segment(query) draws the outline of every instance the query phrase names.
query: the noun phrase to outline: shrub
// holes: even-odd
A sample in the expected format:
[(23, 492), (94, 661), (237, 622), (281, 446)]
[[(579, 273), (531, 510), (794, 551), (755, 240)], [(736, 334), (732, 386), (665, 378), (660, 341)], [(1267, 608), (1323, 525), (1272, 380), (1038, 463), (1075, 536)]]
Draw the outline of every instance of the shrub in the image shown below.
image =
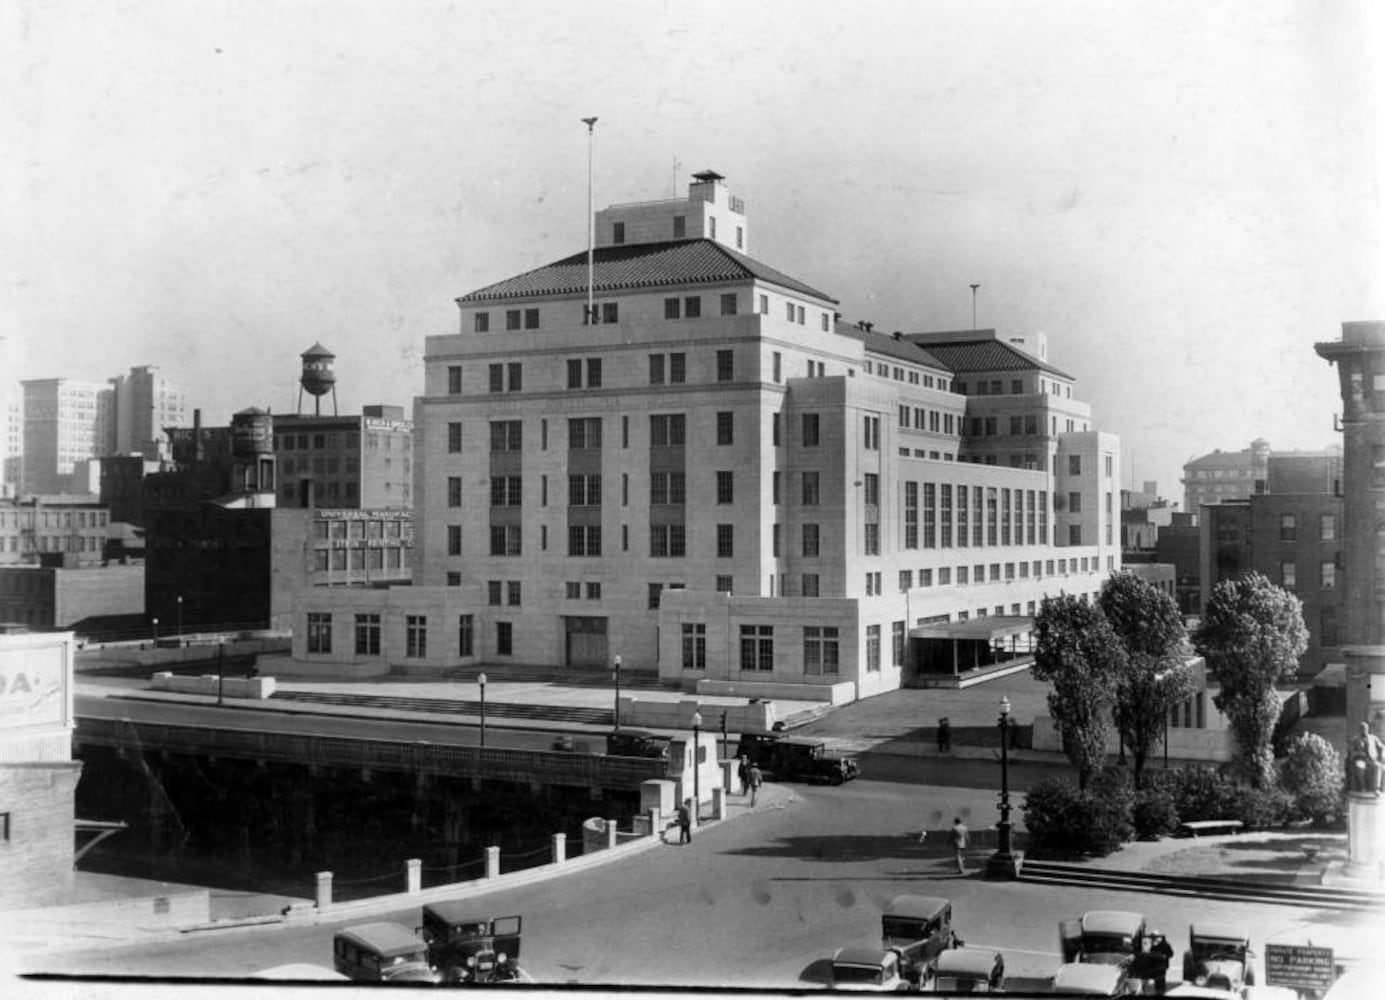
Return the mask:
[(1294, 800), (1292, 795), (1278, 787), (1256, 788), (1246, 785), (1237, 786), (1234, 811), (1229, 818), (1241, 819), (1247, 829), (1270, 829), (1284, 826), (1294, 813)]
[(1247, 782), (1216, 770), (1195, 768), (1181, 768), (1169, 773), (1167, 780), (1176, 813), (1176, 823), (1203, 820), (1241, 820), (1249, 829), (1266, 829), (1284, 825), (1293, 815), (1293, 796), (1279, 788), (1271, 787), (1257, 789)]
[(1310, 820), (1316, 826), (1327, 825), (1343, 812), (1343, 797), (1344, 781), (1341, 757), (1329, 742), (1316, 734), (1305, 732), (1295, 735), (1289, 742), (1281, 774), (1282, 785), (1293, 798), (1294, 814), (1298, 817)]
[(1102, 856), (1116, 849), (1132, 835), (1130, 816), (1132, 797), (1128, 786), (1104, 775), (1097, 778), (1090, 789), (1085, 791), (1062, 779), (1045, 779), (1034, 786), (1028, 793), (1022, 806), (1032, 848), (1055, 853)]
[(1176, 831), (1180, 820), (1172, 792), (1168, 789), (1152, 784), (1136, 793), (1131, 815), (1136, 837), (1142, 840), (1154, 840), (1171, 834)]

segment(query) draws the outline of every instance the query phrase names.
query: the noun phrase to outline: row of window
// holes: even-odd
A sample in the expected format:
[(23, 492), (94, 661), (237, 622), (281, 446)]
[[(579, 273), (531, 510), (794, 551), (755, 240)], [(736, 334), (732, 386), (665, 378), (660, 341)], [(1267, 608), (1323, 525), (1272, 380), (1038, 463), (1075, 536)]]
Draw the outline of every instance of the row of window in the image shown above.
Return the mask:
[(349, 455), (342, 457), (335, 455), (326, 456), (318, 455), (311, 459), (305, 458), (300, 461), (290, 458), (284, 458), (280, 464), (280, 471), (285, 476), (291, 476), (298, 472), (334, 475), (343, 472), (349, 475), (359, 474), (360, 465), (358, 455)]
[[(1338, 566), (1335, 560), (1323, 560), (1319, 566), (1319, 589), (1325, 591), (1333, 591), (1337, 588)], [(1281, 571), (1281, 585), (1288, 590), (1298, 590), (1297, 565), (1296, 560), (1283, 560), (1280, 567)]]
[(922, 386), (924, 388), (936, 388), (943, 391), (954, 391), (953, 384), (949, 378), (941, 374), (936, 375), (910, 368), (890, 364), (884, 361), (874, 362), (868, 359), (864, 363), (865, 374), (876, 374), (881, 378), (892, 378), (896, 381)]
[(101, 510), (90, 511), (86, 510), (70, 511), (39, 510), (31, 508), (27, 510), (16, 510), (0, 511), (0, 528), (71, 528), (104, 527), (108, 524), (109, 511)]
[[(354, 653), (361, 656), (375, 656), (381, 653), (382, 621), (379, 613), (356, 613), (354, 617)], [(308, 654), (329, 654), (333, 652), (333, 617), (332, 613), (306, 612), (306, 645)], [(428, 654), (428, 617), (424, 615), (405, 615), (406, 658), (425, 658)], [(457, 617), (457, 655), (465, 657), (474, 655), (475, 637), (474, 615), (466, 614)], [(512, 622), (495, 622), (496, 635), (495, 652), (499, 655), (512, 655)]]
[[(1338, 538), (1338, 517), (1334, 514), (1320, 514), (1319, 519), (1319, 525), (1318, 536), (1320, 541), (1332, 541)], [(1281, 541), (1298, 541), (1298, 516), (1293, 514), (1282, 514), (1280, 518), (1279, 537)]]
[(400, 570), (408, 568), (411, 562), (408, 547), (364, 547), (317, 549), (313, 551), (313, 567), (316, 572), (387, 570)]
[[(1099, 571), (1101, 567), (1101, 556), (1040, 560), (936, 568), (937, 586), (964, 586), (989, 582), (1010, 582), (1016, 579), (1033, 579)], [(920, 568), (917, 572), (917, 584), (921, 589), (934, 586), (935, 572), (934, 568)], [(915, 572), (907, 569), (898, 571), (899, 591), (904, 592), (914, 588)], [(868, 574), (867, 594), (881, 595), (880, 573)], [(1114, 556), (1107, 556), (1105, 569), (1114, 571)]]

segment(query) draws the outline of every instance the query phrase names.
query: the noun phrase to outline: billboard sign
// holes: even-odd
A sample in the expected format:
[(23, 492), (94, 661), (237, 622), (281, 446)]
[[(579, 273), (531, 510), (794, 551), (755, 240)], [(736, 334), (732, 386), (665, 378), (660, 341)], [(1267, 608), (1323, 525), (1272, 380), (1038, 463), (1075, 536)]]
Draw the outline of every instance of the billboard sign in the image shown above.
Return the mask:
[(51, 636), (18, 635), (4, 637), (0, 642), (0, 732), (30, 727), (62, 725), (67, 723), (68, 679), (67, 652), (70, 640), (54, 640)]

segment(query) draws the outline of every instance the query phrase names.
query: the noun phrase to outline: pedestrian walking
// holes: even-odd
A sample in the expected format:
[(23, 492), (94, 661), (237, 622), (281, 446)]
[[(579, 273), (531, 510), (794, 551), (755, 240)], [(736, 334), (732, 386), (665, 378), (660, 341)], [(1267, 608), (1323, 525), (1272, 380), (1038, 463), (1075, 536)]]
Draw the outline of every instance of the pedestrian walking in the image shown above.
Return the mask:
[(940, 719), (937, 730), (937, 744), (939, 753), (946, 753), (951, 751), (951, 732), (950, 721), (946, 716)]
[(740, 793), (743, 797), (748, 791), (749, 771), (749, 764), (748, 757), (743, 754), (738, 757), (738, 776), (740, 788)]
[(686, 803), (678, 808), (677, 813), (677, 823), (680, 829), (679, 844), (690, 843), (691, 837), (691, 811)]
[(959, 817), (955, 817), (951, 831), (951, 841), (955, 856), (958, 874), (966, 875), (965, 860), (965, 855), (968, 845), (968, 830)]
[(763, 781), (763, 776), (757, 764), (751, 764), (747, 775), (749, 784), (751, 799), (750, 805), (753, 807), (756, 803), (757, 795), (759, 789)]

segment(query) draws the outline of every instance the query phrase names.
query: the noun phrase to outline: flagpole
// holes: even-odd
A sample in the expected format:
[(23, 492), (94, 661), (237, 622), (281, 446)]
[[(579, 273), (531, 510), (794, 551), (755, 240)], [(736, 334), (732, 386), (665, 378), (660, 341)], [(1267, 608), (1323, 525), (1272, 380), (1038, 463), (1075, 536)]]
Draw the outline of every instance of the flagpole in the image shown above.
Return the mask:
[(593, 202), (593, 158), (594, 126), (598, 119), (596, 116), (581, 119), (588, 127), (588, 210), (587, 283), (586, 324), (594, 324), (595, 320), (593, 299), (594, 293), (594, 225)]

